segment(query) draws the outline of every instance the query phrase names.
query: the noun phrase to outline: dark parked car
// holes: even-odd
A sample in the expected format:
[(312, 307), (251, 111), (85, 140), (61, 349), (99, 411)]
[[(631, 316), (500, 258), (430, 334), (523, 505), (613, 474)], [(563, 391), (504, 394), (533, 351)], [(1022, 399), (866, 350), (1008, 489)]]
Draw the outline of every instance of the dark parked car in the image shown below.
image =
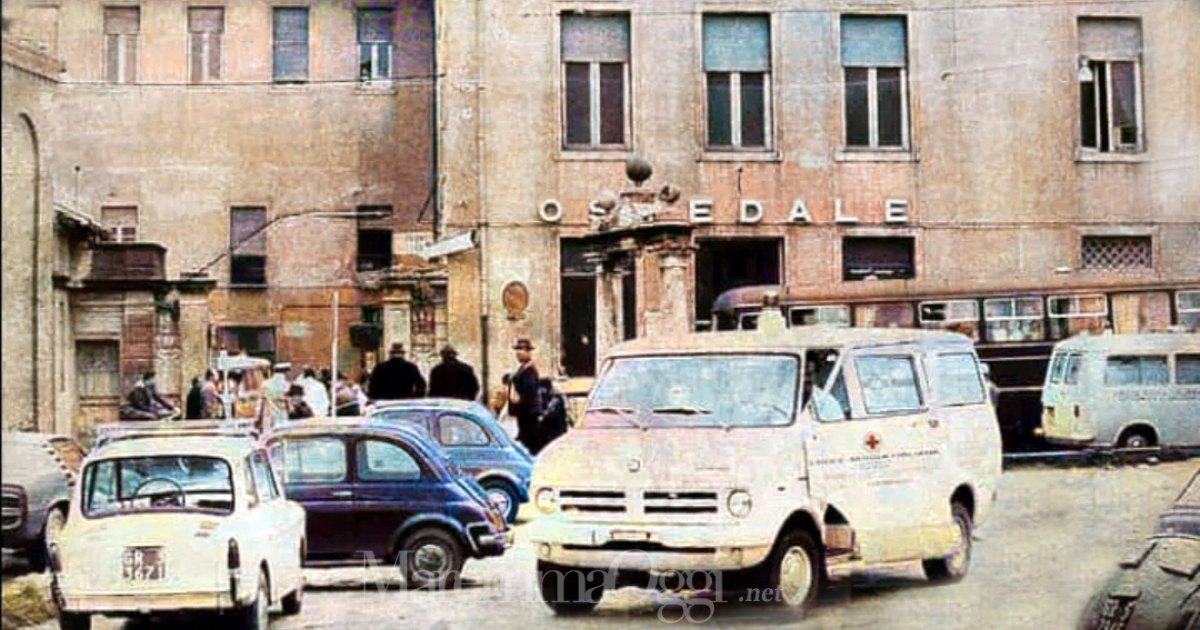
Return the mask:
[(1170, 509), (1160, 516), (1154, 532), (1147, 542), (1128, 558), (1120, 563), (1120, 567), (1094, 597), (1085, 612), (1080, 627), (1087, 630), (1194, 630), (1200, 627), (1200, 471), (1197, 471)]
[(44, 571), (48, 561), (46, 540), (55, 537), (65, 523), (68, 512), (70, 489), (75, 480), (85, 455), (83, 449), (69, 437), (49, 434), (5, 431), (0, 438), (3, 483), (1, 487), (3, 548), (24, 553), (34, 571)]
[(400, 566), (409, 585), (444, 587), (458, 575), (467, 557), (480, 558), (502, 555), (511, 540), (506, 524), (474, 479), (456, 467), (427, 435), (413, 427), (375, 424), (359, 419), (347, 421), (301, 421), (266, 434), (262, 440), (283, 479), (287, 498), (300, 503), (306, 509), (306, 566), (361, 565), (365, 556)]
[(534, 460), (525, 447), (507, 434), (487, 408), (478, 403), (444, 399), (424, 399), (383, 403), (368, 411), (368, 419), (389, 422), (409, 422), (424, 429), (445, 451), (458, 466), (476, 478), (509, 523), (515, 522), (520, 505), (529, 500), (528, 491)]

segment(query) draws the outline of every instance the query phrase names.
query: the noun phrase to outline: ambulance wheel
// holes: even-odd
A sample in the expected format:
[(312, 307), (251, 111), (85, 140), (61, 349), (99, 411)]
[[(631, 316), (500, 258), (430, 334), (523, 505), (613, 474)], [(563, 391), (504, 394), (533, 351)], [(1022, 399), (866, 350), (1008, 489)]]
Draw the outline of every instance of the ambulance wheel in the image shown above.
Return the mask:
[(958, 532), (958, 541), (951, 552), (944, 557), (924, 560), (922, 564), (927, 577), (931, 582), (948, 583), (957, 582), (967, 575), (970, 563), (972, 548), (972, 532), (973, 526), (971, 516), (966, 507), (957, 502), (952, 505), (952, 517)]
[(803, 613), (813, 603), (822, 587), (825, 574), (824, 558), (818, 546), (806, 531), (796, 530), (784, 535), (769, 560), (769, 579), (768, 586), (777, 596), (777, 601), (797, 613)]

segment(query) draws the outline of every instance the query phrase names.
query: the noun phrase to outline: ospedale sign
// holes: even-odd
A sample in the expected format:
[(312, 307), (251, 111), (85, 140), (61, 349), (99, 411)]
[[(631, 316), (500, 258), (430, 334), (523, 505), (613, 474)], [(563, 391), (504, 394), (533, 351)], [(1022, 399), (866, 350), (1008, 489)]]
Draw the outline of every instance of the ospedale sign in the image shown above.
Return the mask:
[[(864, 215), (868, 220), (880, 215), (884, 224), (908, 224), (910, 203), (907, 199), (884, 199), (879, 215)], [(767, 206), (762, 202), (750, 199), (744, 199), (739, 202), (738, 224), (757, 224), (762, 222), (767, 214)], [(705, 224), (713, 222), (714, 201), (706, 198), (695, 198), (688, 201), (688, 220), (694, 224)], [(787, 216), (787, 223), (806, 225), (816, 224), (804, 199), (798, 197), (792, 204)], [(563, 204), (554, 199), (548, 199), (538, 207), (538, 216), (545, 223), (558, 223), (563, 219), (564, 213)], [(841, 198), (834, 198), (834, 224), (851, 225), (863, 222), (863, 218), (849, 213), (845, 208)]]

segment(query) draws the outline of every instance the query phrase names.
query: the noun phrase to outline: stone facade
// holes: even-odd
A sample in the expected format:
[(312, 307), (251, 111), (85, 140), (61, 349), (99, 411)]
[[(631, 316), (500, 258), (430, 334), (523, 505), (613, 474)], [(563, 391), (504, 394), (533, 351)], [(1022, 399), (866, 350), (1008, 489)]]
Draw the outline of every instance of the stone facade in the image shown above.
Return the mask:
[[(682, 191), (682, 216), (690, 219), (692, 206), (711, 215), (694, 219), (698, 257), (728, 239), (760, 239), (778, 249), (778, 282), (815, 302), (1084, 290), (1090, 287), (1196, 288), (1200, 280), (1200, 184), (1195, 147), (1200, 146), (1200, 43), (1186, 35), (1200, 29), (1200, 5), (1184, 0), (1118, 6), (1102, 2), (965, 3), (932, 9), (926, 3), (696, 2), (689, 0), (628, 0), (613, 2), (526, 2), (516, 11), (500, 0), (443, 4), (438, 20), (447, 33), (478, 33), (472, 38), (441, 40), (444, 79), (441, 148), (446, 230), (483, 226), (481, 259), (460, 259), (452, 269), (467, 287), (482, 282), (481, 294), (450, 292), (451, 309), (464, 319), (479, 298), (482, 322), (461, 321), (486, 348), (492, 384), (511, 363), (510, 341), (519, 334), (533, 336), (545, 371), (567, 365), (561, 256), (571, 239), (589, 234), (588, 208), (601, 192), (625, 189), (624, 162), (633, 151), (648, 157), (655, 169), (652, 185), (674, 184)], [(704, 39), (706, 15), (734, 12), (764, 15), (769, 26), (766, 140), (760, 149), (726, 150), (709, 147)], [(593, 16), (618, 15), (627, 19), (625, 136), (619, 146), (581, 149), (567, 146), (568, 118), (563, 16), (579, 10)], [(847, 140), (843, 15), (900, 16), (903, 32), (904, 146), (896, 150), (863, 150)], [(1094, 16), (1127, 18), (1142, 40), (1137, 44), (1140, 148), (1125, 153), (1081, 149), (1081, 60), (1088, 62), (1080, 24)], [(915, 274), (911, 279), (860, 281), (846, 279), (842, 247), (852, 237), (912, 237)], [(1088, 236), (1150, 237), (1153, 264), (1131, 270), (1090, 270), (1081, 265), (1081, 242)], [(654, 330), (653, 305), (662, 270), (638, 268), (638, 333)], [(504, 316), (503, 289), (514, 281), (527, 286), (531, 303), (520, 320)], [(700, 296), (693, 266), (686, 273), (694, 320), (703, 320), (719, 286)], [(551, 222), (538, 214), (549, 200), (562, 210)], [(592, 339), (610, 337), (611, 331), (595, 330)]]

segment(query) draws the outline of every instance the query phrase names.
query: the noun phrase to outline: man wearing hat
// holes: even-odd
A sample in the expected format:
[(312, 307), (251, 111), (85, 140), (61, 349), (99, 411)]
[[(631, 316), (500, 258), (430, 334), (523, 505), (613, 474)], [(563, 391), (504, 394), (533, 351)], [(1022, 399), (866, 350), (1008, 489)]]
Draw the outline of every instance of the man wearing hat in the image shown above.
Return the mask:
[(539, 375), (532, 361), (532, 352), (535, 348), (528, 338), (519, 338), (513, 346), (519, 366), (508, 379), (508, 414), (516, 418), (518, 430), (517, 440), (524, 444), (531, 453), (536, 454), (542, 446), (538, 419), (542, 409), (538, 397), (538, 389)]
[(368, 386), (368, 395), (373, 400), (395, 400), (425, 397), (426, 383), (417, 366), (404, 358), (405, 351), (402, 343), (392, 343), (389, 353), (389, 359), (376, 366), (371, 375)]
[(474, 401), (479, 393), (480, 385), (472, 366), (457, 359), (457, 350), (450, 345), (445, 345), (440, 352), (442, 361), (431, 369), (429, 380), (429, 393), (430, 397), (451, 398)]

